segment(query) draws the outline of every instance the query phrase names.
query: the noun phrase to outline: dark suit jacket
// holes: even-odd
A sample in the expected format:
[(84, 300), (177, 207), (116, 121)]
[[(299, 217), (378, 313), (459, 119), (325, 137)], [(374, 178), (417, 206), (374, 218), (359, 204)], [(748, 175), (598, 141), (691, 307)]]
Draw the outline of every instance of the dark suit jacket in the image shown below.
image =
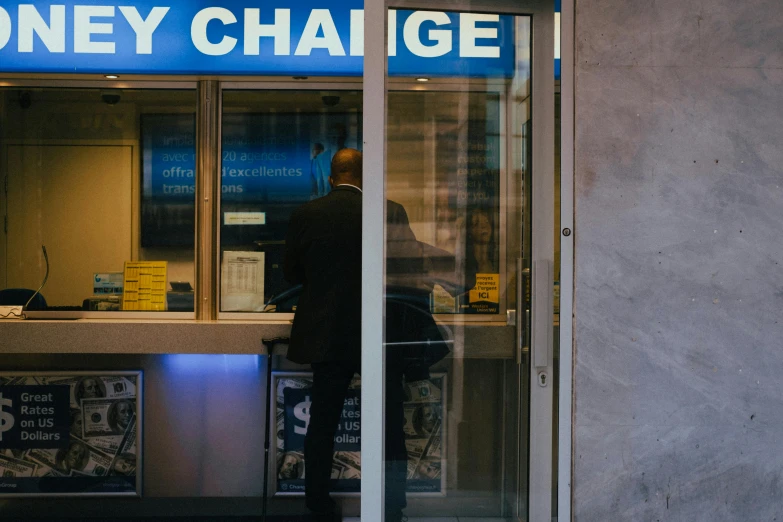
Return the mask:
[(361, 250), (362, 204), (361, 192), (349, 186), (338, 186), (327, 195), (309, 202), (295, 210), (291, 217), (286, 238), (284, 275), (289, 282), (302, 284), (290, 338), (288, 359), (301, 364), (331, 361), (343, 361), (355, 363), (360, 362), (361, 318)]
[[(361, 231), (362, 200), (360, 191), (346, 186), (338, 186), (326, 196), (307, 203), (295, 211), (290, 220), (286, 242), (284, 273), (289, 282), (302, 284), (289, 344), (288, 359), (301, 364), (331, 361), (342, 361), (359, 364), (361, 355)], [(386, 284), (396, 287), (396, 299), (387, 299), (387, 332), (390, 343), (418, 339), (423, 325), (435, 327), (428, 309), (427, 297), (431, 288), (421, 283), (425, 273), (421, 244), (414, 238), (404, 206), (387, 200), (387, 275)], [(416, 305), (421, 300), (424, 306)]]

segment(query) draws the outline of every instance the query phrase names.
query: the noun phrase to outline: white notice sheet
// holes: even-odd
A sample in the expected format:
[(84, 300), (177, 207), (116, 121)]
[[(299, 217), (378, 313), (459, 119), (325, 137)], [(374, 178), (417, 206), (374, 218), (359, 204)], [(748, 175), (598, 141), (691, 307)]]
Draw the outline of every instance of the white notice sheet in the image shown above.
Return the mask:
[(221, 270), (221, 311), (245, 311), (249, 312), (262, 311), (264, 304), (264, 252), (236, 251), (224, 251)]

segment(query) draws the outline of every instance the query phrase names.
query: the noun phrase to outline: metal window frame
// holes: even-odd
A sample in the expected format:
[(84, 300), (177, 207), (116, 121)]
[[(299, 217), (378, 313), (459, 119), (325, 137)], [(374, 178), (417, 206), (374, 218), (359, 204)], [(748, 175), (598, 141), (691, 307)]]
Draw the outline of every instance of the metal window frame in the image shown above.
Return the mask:
[[(574, 199), (575, 151), (574, 147), (575, 113), (575, 0), (561, 0), (561, 108), (560, 113), (561, 127), (560, 246), (561, 251), (560, 304), (559, 412), (558, 455), (558, 520), (568, 521), (572, 520), (572, 485), (573, 453), (572, 422), (573, 416), (573, 369), (574, 355), (573, 332), (574, 270)], [(566, 229), (570, 231), (569, 235), (564, 234)]]

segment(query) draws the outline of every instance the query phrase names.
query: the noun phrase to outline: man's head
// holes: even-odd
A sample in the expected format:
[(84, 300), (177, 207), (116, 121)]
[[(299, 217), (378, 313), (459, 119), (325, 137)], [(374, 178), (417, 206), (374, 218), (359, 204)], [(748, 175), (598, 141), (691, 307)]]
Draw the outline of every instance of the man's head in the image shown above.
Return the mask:
[(84, 446), (77, 442), (71, 442), (67, 450), (63, 459), (63, 462), (68, 469), (80, 468), (82, 464), (81, 464), (86, 455), (87, 451)]
[(338, 151), (334, 156), (331, 163), (331, 174), (329, 178), (329, 182), (332, 187), (342, 184), (349, 184), (362, 188), (362, 153), (356, 149), (346, 148)]
[(435, 407), (428, 405), (424, 405), (422, 408), (422, 427), (427, 433), (432, 432), (436, 424), (439, 417), (438, 413)]
[(318, 142), (317, 142), (313, 144), (312, 153), (312, 158), (314, 158), (320, 154), (325, 151), (323, 144)]
[(299, 477), (299, 471), (300, 463), (298, 458), (292, 454), (285, 454), (281, 463), (279, 471), (279, 478), (284, 479), (295, 479)]
[(81, 392), (82, 398), (95, 398), (102, 397), (102, 395), (97, 379), (93, 378), (86, 378), (81, 381)]
[(71, 432), (77, 435), (82, 436), (82, 431), (83, 421), (82, 414), (81, 410), (76, 409), (72, 409), (70, 413), (71, 423)]
[(121, 401), (116, 404), (115, 408), (116, 420), (117, 425), (122, 428), (127, 428), (134, 414), (134, 409), (133, 404), (129, 401)]
[(118, 456), (115, 460), (113, 464), (113, 468), (116, 473), (123, 475), (131, 475), (135, 471), (136, 467), (136, 459), (135, 455), (125, 453)]

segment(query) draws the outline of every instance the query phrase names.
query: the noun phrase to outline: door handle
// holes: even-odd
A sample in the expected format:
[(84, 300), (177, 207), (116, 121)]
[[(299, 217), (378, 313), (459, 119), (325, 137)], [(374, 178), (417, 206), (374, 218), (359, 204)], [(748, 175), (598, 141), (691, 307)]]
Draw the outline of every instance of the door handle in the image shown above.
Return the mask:
[(517, 264), (516, 313), (516, 323), (517, 327), (516, 340), (517, 365), (522, 364), (522, 356), (527, 343), (530, 324), (530, 318), (529, 303), (527, 299), (527, 291), (529, 287), (530, 270), (524, 267), (523, 259), (518, 257)]
[(552, 335), (553, 297), (552, 263), (548, 260), (538, 260), (533, 262), (533, 300), (532, 304), (533, 310), (533, 322), (531, 336), (531, 346), (533, 366), (537, 368), (544, 368), (549, 366)]

